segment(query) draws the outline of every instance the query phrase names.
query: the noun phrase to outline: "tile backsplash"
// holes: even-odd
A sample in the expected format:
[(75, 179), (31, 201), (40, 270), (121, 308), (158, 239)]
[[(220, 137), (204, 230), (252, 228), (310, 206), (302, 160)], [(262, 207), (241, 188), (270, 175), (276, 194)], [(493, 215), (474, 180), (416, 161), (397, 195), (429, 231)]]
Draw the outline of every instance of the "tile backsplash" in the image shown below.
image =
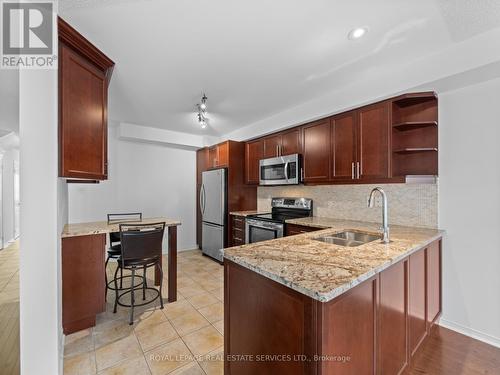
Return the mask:
[(388, 198), (389, 212), (389, 223), (408, 226), (437, 228), (438, 222), (438, 184), (380, 184), (378, 185), (347, 185), (301, 186), (258, 187), (258, 200), (257, 205), (259, 211), (271, 211), (270, 202), (272, 197), (304, 197), (313, 199), (313, 216), (376, 222), (381, 221), (381, 199), (378, 193), (374, 208), (367, 208), (367, 201), (370, 191), (375, 187), (380, 186), (386, 193)]

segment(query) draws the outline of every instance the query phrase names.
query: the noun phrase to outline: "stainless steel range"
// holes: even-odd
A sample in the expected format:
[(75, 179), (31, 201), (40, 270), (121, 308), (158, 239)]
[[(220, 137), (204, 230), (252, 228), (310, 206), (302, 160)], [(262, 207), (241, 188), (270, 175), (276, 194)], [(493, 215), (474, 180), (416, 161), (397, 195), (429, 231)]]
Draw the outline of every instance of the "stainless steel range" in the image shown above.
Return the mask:
[(249, 215), (246, 219), (246, 243), (252, 243), (283, 237), (285, 232), (286, 220), (296, 218), (312, 216), (312, 200), (307, 198), (272, 198), (271, 207), (272, 205), (272, 213)]

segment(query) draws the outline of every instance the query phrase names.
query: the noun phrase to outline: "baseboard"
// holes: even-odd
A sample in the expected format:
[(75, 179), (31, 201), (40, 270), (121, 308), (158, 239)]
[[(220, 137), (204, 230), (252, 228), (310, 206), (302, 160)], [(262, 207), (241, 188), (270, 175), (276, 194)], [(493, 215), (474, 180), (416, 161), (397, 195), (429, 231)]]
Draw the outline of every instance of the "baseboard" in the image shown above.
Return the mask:
[(490, 335), (456, 323), (449, 321), (445, 319), (441, 318), (438, 323), (441, 326), (457, 332), (470, 337), (486, 343), (496, 347), (500, 348), (500, 338), (495, 337)]

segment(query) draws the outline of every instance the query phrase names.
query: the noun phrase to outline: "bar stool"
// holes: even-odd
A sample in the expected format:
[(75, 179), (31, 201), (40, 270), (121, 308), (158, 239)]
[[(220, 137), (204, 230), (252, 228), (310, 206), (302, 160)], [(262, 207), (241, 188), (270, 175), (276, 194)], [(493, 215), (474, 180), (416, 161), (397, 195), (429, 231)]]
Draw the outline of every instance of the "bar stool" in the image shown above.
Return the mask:
[[(163, 309), (162, 287), (163, 281), (163, 274), (161, 265), (162, 259), (162, 245), (165, 225), (164, 221), (159, 223), (145, 224), (120, 224), (121, 254), (117, 261), (118, 265), (114, 275), (115, 299), (114, 308), (113, 312), (116, 313), (118, 305), (131, 308), (130, 312), (129, 325), (133, 324), (134, 307), (143, 306), (153, 302), (158, 298), (160, 298), (161, 309)], [(150, 267), (158, 267), (161, 275), (159, 290), (152, 287), (147, 287), (146, 278), (146, 270)], [(132, 280), (130, 286), (127, 290), (118, 288), (118, 280), (117, 275), (119, 270), (122, 271), (123, 269), (131, 271), (131, 276)], [(152, 299), (139, 304), (135, 304), (135, 291), (142, 288), (143, 300), (146, 300), (146, 290), (150, 290), (156, 292), (156, 296)], [(143, 276), (137, 276), (142, 278), (142, 283), (135, 284), (136, 271), (140, 269), (144, 270)], [(119, 300), (124, 296), (130, 294), (130, 304), (124, 303)]]
[[(110, 232), (109, 235), (109, 244), (110, 246), (107, 251), (107, 257), (105, 263), (105, 279), (106, 285), (105, 298), (107, 298), (107, 293), (108, 289), (113, 290), (115, 288), (111, 285), (113, 281), (108, 282), (107, 273), (107, 266), (110, 259), (117, 259), (120, 257), (121, 253), (120, 235), (119, 232)], [(127, 222), (142, 222), (142, 213), (123, 213), (121, 214), (107, 214), (107, 221), (108, 225), (113, 224), (117, 224)], [(120, 270), (120, 290), (123, 286), (123, 270)]]

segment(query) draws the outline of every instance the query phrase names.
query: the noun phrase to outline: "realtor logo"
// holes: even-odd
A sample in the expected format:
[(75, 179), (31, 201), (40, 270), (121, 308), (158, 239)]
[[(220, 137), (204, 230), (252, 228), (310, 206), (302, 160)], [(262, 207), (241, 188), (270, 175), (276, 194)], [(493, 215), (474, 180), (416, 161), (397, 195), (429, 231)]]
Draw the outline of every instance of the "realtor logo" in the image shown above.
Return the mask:
[(35, 2), (23, 1), (1, 0), (2, 38), (2, 68), (55, 68), (54, 41), (55, 20), (54, 5), (54, 1), (39, 1)]

